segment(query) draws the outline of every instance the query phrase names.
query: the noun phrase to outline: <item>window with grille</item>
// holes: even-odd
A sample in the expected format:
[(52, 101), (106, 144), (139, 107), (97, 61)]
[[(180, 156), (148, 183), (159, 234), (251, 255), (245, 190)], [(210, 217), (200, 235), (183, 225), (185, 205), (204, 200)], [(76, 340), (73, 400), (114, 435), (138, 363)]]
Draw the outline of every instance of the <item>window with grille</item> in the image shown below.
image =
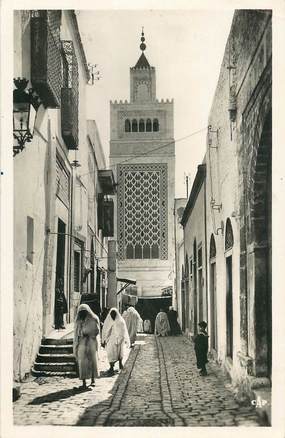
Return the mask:
[(60, 38), (61, 10), (33, 10), (31, 13), (31, 80), (33, 88), (39, 95), (45, 107), (56, 108), (60, 107), (61, 95), (61, 57)]
[(119, 255), (119, 259), (167, 259), (168, 255), (167, 244), (168, 240), (167, 201), (167, 164), (158, 164), (118, 165), (118, 233)]
[(225, 240), (225, 249), (226, 251), (232, 248), (234, 243), (233, 232), (231, 223), (230, 219), (227, 219), (226, 225)]
[(76, 292), (80, 292), (81, 276), (81, 252), (77, 250), (74, 250), (74, 291)]
[(78, 112), (79, 90), (78, 67), (77, 60), (72, 41), (66, 41), (62, 41), (62, 85), (61, 98), (62, 102), (61, 113), (61, 121), (62, 135), (68, 148), (71, 149), (78, 149)]

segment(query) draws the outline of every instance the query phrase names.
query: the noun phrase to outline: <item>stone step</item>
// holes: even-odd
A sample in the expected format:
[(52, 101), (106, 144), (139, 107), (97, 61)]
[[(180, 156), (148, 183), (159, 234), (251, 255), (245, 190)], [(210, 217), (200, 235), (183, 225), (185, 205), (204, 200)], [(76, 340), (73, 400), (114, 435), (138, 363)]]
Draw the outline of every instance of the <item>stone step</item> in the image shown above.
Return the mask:
[(35, 362), (34, 365), (34, 370), (36, 371), (61, 372), (72, 372), (72, 371), (76, 372), (76, 363), (64, 362), (60, 363), (56, 362), (45, 363)]
[(38, 371), (33, 368), (32, 369), (32, 375), (36, 377), (48, 377), (59, 376), (71, 378), (75, 378), (79, 376), (78, 375), (77, 372), (73, 371), (63, 371), (65, 372), (59, 371), (41, 371), (43, 370)]
[(66, 339), (62, 338), (58, 339), (48, 338), (44, 338), (46, 339), (42, 339), (42, 345), (73, 345), (73, 339), (71, 338)]
[(40, 354), (72, 354), (73, 352), (73, 346), (71, 345), (66, 344), (58, 345), (45, 345), (41, 344), (39, 351)]
[(52, 363), (58, 362), (60, 363), (65, 362), (75, 363), (75, 358), (73, 354), (59, 354), (53, 353), (51, 354), (38, 354), (37, 357), (36, 362), (39, 363), (47, 363), (54, 362)]

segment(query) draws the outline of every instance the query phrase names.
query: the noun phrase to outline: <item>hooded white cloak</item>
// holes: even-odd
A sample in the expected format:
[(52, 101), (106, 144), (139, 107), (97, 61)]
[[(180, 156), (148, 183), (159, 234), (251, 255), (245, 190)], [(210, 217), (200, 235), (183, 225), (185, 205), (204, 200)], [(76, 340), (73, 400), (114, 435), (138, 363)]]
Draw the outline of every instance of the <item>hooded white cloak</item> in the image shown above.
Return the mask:
[(122, 316), (125, 320), (130, 339), (131, 346), (134, 342), (135, 342), (137, 334), (138, 331), (142, 320), (139, 314), (136, 310), (135, 308), (130, 306), (123, 314)]
[(167, 315), (165, 312), (159, 312), (156, 317), (155, 324), (155, 335), (166, 336), (167, 336), (170, 331), (170, 327)]
[[(104, 322), (102, 333), (102, 343), (106, 343), (106, 350), (109, 363), (115, 362), (123, 358), (126, 352), (125, 349), (130, 347), (130, 340), (126, 324), (119, 312), (116, 308), (111, 308)], [(110, 315), (113, 310), (116, 312), (116, 317), (114, 321)]]
[[(97, 315), (93, 313), (89, 306), (86, 304), (82, 304), (78, 307), (77, 318), (76, 316), (74, 335), (73, 350), (78, 364), (79, 372), (79, 378), (82, 379), (94, 378), (99, 376), (98, 365), (98, 351), (100, 344), (100, 321)], [(79, 312), (83, 310), (87, 311), (87, 315), (84, 320), (81, 319)]]

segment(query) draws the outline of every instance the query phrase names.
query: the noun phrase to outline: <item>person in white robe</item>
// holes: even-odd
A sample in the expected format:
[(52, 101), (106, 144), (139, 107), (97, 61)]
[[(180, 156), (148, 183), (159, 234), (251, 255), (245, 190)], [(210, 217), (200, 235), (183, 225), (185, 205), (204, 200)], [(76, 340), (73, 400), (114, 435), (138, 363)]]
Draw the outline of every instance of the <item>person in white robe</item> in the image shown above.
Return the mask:
[(142, 325), (142, 321), (140, 316), (136, 309), (132, 306), (129, 306), (127, 310), (124, 312), (122, 316), (125, 320), (129, 335), (130, 339), (131, 347), (132, 347), (136, 340), (137, 334), (141, 325)]
[(168, 335), (170, 331), (170, 327), (167, 315), (163, 310), (162, 308), (158, 314), (157, 314), (155, 322), (155, 335), (160, 336), (166, 336)]
[(91, 386), (95, 386), (95, 377), (99, 377), (98, 366), (98, 351), (100, 344), (100, 321), (97, 315), (93, 313), (88, 304), (81, 304), (78, 308), (75, 324), (73, 348), (74, 354), (78, 365), (79, 377), (83, 382), (81, 389), (86, 389), (86, 379), (91, 379)]
[(114, 366), (117, 361), (119, 361), (119, 368), (122, 369), (123, 365), (122, 361), (126, 353), (126, 348), (130, 348), (130, 340), (128, 332), (125, 321), (122, 317), (119, 312), (116, 308), (111, 308), (104, 322), (102, 333), (102, 346), (106, 349), (108, 360), (111, 368), (107, 371), (107, 375), (110, 376), (114, 375)]

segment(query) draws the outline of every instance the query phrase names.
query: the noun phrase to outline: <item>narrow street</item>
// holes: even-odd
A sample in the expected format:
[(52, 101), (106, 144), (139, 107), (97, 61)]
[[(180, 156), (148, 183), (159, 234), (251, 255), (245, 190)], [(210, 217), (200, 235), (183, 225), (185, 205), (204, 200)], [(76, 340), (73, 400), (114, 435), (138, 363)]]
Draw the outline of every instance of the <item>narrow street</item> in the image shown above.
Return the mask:
[[(208, 365), (208, 376), (204, 377), (199, 376), (196, 366), (193, 344), (183, 336), (162, 338), (157, 338), (152, 335), (139, 335), (136, 344), (130, 353), (122, 372), (110, 378), (101, 376), (96, 382), (96, 387), (83, 392), (76, 392), (73, 388), (79, 385), (79, 380), (59, 377), (41, 378), (34, 378), (22, 385), (22, 394), (19, 400), (14, 403), (14, 425), (62, 425), (85, 426), (262, 426), (253, 407), (240, 407), (234, 400), (232, 392), (227, 387), (225, 378), (218, 366), (211, 361)], [(107, 369), (108, 365), (105, 352), (100, 350), (100, 369), (101, 373)]]

